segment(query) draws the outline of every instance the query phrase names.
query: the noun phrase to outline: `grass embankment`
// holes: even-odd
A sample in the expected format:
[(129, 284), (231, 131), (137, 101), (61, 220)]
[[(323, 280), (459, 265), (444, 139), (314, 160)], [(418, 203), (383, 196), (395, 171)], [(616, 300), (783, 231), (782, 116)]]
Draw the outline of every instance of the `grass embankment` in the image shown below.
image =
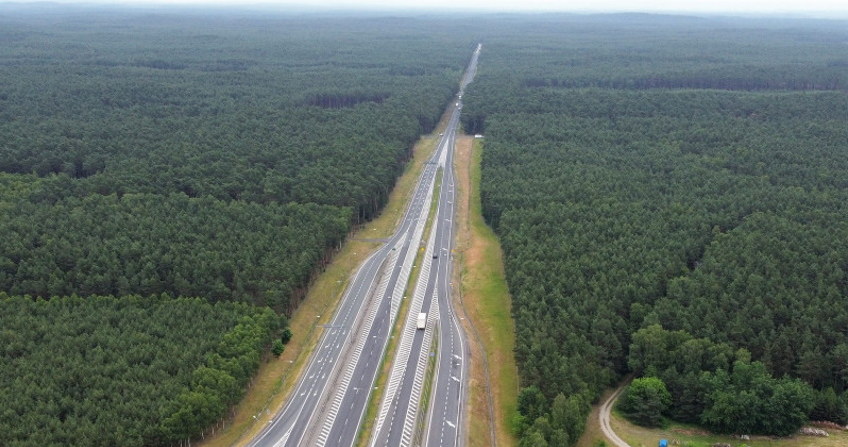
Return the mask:
[(516, 446), (516, 440), (511, 430), (511, 423), (517, 410), (518, 372), (513, 353), (515, 344), (515, 329), (511, 314), (511, 297), (508, 291), (503, 268), (503, 257), (498, 238), (483, 220), (480, 197), (481, 162), (483, 145), (481, 141), (468, 136), (458, 137), (456, 159), (457, 168), (458, 232), (457, 254), (460, 261), (454, 274), (459, 276), (460, 294), (462, 309), (474, 327), (469, 326), (467, 319), (462, 321), (468, 336), (471, 353), (468, 420), (469, 426), (468, 442), (470, 446), (492, 446), (492, 424), (498, 447)]
[[(660, 439), (666, 439), (670, 442), (679, 441), (680, 447), (687, 446), (687, 441), (691, 447), (709, 447), (715, 443), (726, 443), (734, 447), (748, 446), (753, 447), (843, 447), (848, 446), (848, 432), (826, 429), (830, 435), (826, 438), (803, 436), (794, 436), (790, 438), (776, 438), (752, 436), (750, 440), (743, 440), (727, 436), (711, 434), (701, 428), (694, 426), (674, 423), (663, 429), (654, 429), (642, 427), (632, 424), (614, 409), (610, 418), (611, 427), (616, 434), (633, 447), (656, 447)], [(612, 445), (602, 434), (598, 419), (598, 412), (601, 405), (613, 390), (609, 390), (593, 408), (584, 433), (575, 447), (596, 447), (602, 439), (606, 442), (607, 447)]]
[[(426, 243), (419, 241), (417, 252), (404, 293), (404, 298), (398, 311), (398, 315), (393, 325), (389, 342), (382, 358), (377, 378), (375, 382), (374, 389), (369, 398), (364, 419), (357, 435), (356, 446), (361, 447), (367, 446), (373, 435), (372, 431), (378, 415), (379, 408), (383, 399), (383, 393), (389, 378), (395, 357), (411, 302), (420, 274), (426, 250)], [(432, 227), (439, 196), (442, 175), (440, 170), (436, 177), (432, 200), (422, 236), (422, 241), (427, 241)]]
[(320, 326), (329, 323), (351, 276), (362, 263), (381, 243), (373, 239), (387, 238), (392, 234), (408, 203), (425, 161), (432, 155), (437, 138), (432, 135), (420, 139), (413, 149), (413, 158), (396, 184), (390, 196), (388, 203), (378, 218), (364, 225), (348, 239), (325, 270), (310, 286), (307, 296), (290, 319), (290, 327), (294, 335), (283, 354), (263, 364), (242, 402), (234, 409), (232, 419), (222, 431), (198, 444), (202, 447), (226, 447), (245, 444), (267, 424), (284, 403), (286, 398), (295, 385), (322, 332)]

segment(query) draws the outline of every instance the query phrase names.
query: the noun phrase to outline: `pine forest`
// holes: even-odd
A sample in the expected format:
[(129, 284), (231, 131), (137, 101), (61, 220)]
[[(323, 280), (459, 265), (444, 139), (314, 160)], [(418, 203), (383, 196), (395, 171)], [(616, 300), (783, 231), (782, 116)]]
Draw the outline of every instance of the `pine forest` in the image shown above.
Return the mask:
[[(501, 238), (516, 327), (516, 356), (522, 381), (515, 424), (522, 446), (569, 445), (581, 435), (590, 404), (627, 374), (644, 377), (623, 409), (648, 426), (662, 417), (699, 424), (721, 433), (790, 435), (809, 419), (848, 423), (848, 177), (848, 61), (845, 50), (848, 32), (836, 22), (780, 22), (627, 15), (553, 20), (488, 41), (476, 82), (468, 89), (464, 119), (466, 131), (485, 135), (481, 192), (485, 217)], [(646, 389), (668, 391), (651, 415), (638, 404)]]
[(481, 194), (483, 216), (501, 241), (515, 327), (520, 390), (511, 428), (522, 446), (571, 446), (582, 435), (590, 408), (606, 390), (634, 377), (618, 408), (639, 425), (660, 425), (664, 419), (694, 424), (716, 432), (787, 436), (812, 419), (848, 424), (848, 24), (840, 20), (704, 17), (637, 14), (443, 15), (429, 14), (293, 14), (221, 10), (19, 6), (0, 6), (0, 446), (173, 446), (201, 435), (237, 404), (273, 345), (289, 339), (288, 322), (310, 285), (353, 231), (379, 214), (421, 135), (434, 132), (478, 43), (482, 44), (477, 75), (462, 99), (462, 129), (483, 138)]

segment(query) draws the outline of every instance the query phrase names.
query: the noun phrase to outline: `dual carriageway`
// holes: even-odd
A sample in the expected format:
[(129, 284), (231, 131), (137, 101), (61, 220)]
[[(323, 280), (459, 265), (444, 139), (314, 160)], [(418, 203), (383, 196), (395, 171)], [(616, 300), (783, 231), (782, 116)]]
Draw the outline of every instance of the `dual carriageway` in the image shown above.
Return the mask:
[[(350, 282), (332, 319), (327, 325), (298, 383), (281, 410), (248, 445), (253, 447), (314, 446), (350, 447), (356, 444), (371, 394), (378, 393), (380, 406), (368, 446), (455, 446), (463, 444), (462, 412), (465, 402), (467, 369), (465, 337), (453, 311), (451, 300), (451, 271), (455, 208), (453, 156), (464, 90), (474, 77), (481, 46), (477, 45), (464, 75), (456, 99), (450, 103), (448, 123), (433, 155), (426, 163), (407, 208), (393, 235), (362, 264)], [(374, 387), (396, 318), (404, 320), (387, 385), (383, 391)], [(407, 315), (398, 315), (414, 262), (423, 243), (425, 252)], [(433, 200), (437, 201), (430, 235), (423, 234)], [(428, 314), (424, 331), (416, 328), (419, 312)], [(439, 171), (442, 175), (438, 198), (433, 196)], [(421, 393), (429, 387), (425, 400)]]

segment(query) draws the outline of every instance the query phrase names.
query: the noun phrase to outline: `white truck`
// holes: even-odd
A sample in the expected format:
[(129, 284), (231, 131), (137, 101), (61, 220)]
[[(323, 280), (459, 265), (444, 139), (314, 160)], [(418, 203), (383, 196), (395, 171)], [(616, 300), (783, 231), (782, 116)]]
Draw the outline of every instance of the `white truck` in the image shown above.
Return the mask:
[(426, 327), (426, 320), (427, 314), (422, 312), (423, 313), (419, 313), (417, 321), (417, 329), (425, 329)]

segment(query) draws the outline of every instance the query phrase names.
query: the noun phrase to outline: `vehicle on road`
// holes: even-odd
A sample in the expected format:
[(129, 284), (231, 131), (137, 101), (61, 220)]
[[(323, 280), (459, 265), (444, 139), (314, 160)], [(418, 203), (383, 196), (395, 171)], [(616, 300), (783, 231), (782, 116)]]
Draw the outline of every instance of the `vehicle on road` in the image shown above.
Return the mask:
[(425, 329), (426, 327), (426, 318), (427, 314), (422, 312), (423, 313), (419, 313), (417, 321), (417, 329)]

